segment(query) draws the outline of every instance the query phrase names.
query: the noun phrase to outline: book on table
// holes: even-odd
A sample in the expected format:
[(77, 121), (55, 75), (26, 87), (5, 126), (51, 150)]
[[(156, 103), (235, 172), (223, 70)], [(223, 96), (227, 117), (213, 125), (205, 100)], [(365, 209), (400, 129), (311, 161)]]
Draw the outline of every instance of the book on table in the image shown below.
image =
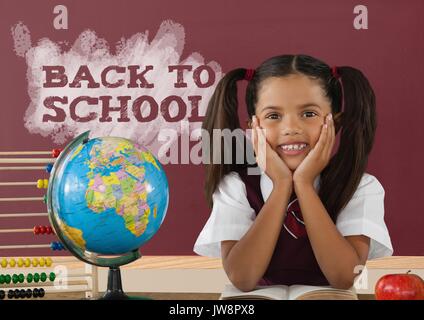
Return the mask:
[(286, 286), (284, 285), (262, 286), (257, 286), (254, 290), (246, 292), (240, 290), (230, 284), (227, 284), (224, 289), (220, 297), (220, 300), (359, 300), (353, 287), (347, 290), (333, 288), (330, 286), (319, 286), (297, 285)]

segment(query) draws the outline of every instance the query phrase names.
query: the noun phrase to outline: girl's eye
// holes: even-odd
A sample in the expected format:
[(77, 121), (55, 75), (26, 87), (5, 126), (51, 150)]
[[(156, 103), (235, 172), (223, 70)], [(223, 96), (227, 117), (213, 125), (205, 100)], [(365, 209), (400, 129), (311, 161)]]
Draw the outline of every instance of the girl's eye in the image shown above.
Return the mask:
[(277, 114), (270, 114), (265, 117), (268, 119), (273, 119), (274, 120), (279, 119), (279, 115)]
[(317, 114), (315, 112), (309, 111), (305, 111), (303, 115), (305, 115), (307, 118), (316, 116)]

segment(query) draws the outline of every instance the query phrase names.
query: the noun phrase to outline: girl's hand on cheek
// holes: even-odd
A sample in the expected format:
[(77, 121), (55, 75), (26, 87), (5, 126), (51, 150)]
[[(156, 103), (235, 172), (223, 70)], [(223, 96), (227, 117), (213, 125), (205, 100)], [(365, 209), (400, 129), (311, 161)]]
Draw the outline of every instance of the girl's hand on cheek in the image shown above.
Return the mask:
[(293, 177), (294, 184), (307, 184), (312, 185), (315, 179), (327, 165), (331, 157), (331, 153), (334, 145), (335, 139), (335, 130), (333, 121), (331, 113), (325, 118), (325, 122), (321, 130), (321, 133), (318, 142), (301, 163), (294, 172)]
[(267, 142), (264, 130), (259, 125), (256, 116), (253, 116), (252, 121), (252, 142), (256, 157), (257, 162), (259, 167), (268, 175), (273, 182), (274, 186), (279, 185), (292, 186), (293, 179), (291, 170), (287, 166), (284, 161), (280, 158), (276, 151), (273, 150), (268, 142)]

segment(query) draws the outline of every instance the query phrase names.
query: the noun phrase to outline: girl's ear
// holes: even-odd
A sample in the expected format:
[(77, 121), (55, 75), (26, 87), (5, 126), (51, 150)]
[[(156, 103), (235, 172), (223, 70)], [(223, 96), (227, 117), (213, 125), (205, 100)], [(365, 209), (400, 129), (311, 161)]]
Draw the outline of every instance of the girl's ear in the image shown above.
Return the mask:
[(336, 134), (339, 130), (340, 130), (343, 116), (343, 112), (340, 112), (336, 114), (333, 117), (333, 118), (335, 129)]

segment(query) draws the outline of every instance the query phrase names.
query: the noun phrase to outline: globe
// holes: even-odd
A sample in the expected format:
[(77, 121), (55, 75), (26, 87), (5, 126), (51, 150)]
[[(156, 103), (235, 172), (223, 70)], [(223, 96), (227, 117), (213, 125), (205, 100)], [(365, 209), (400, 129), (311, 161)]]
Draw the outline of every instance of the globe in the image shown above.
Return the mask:
[(166, 215), (169, 199), (169, 192), (167, 178), (163, 168), (157, 159), (146, 149), (130, 140), (118, 137), (104, 137), (89, 139), (89, 131), (72, 140), (60, 154), (51, 171), (47, 193), (47, 203), (50, 221), (57, 235), (67, 249), (79, 259), (95, 265), (114, 268), (133, 261), (140, 257), (139, 248), (153, 237), (160, 227)]

